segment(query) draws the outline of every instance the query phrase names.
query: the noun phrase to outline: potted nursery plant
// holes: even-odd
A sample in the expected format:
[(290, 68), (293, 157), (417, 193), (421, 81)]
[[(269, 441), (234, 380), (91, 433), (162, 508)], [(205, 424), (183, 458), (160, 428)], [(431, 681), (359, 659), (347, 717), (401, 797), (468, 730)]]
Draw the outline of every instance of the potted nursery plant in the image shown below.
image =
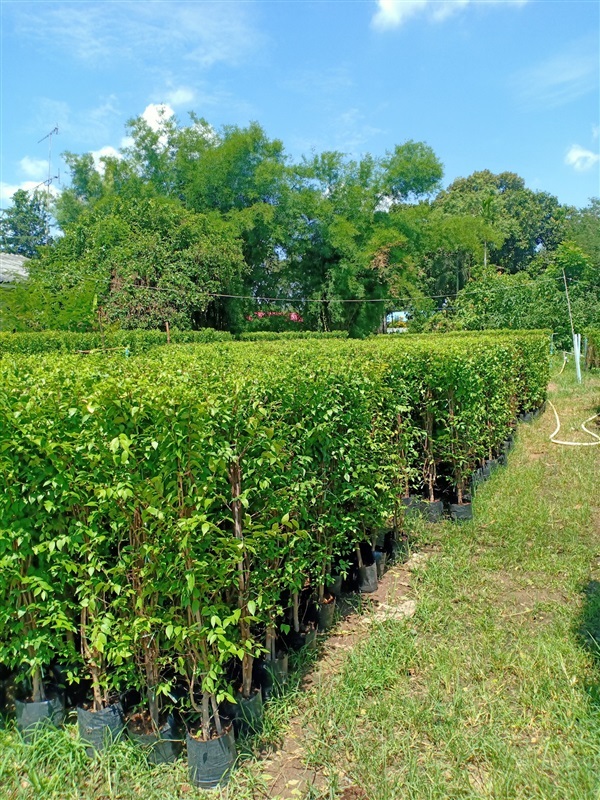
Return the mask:
[(0, 540), (0, 663), (15, 671), (17, 686), (15, 705), (18, 729), (28, 738), (40, 723), (59, 724), (64, 716), (64, 698), (51, 671), (52, 664), (57, 658), (74, 663), (75, 653), (73, 634), (75, 630), (71, 613), (72, 609), (61, 568), (63, 559), (62, 554), (56, 552), (56, 539), (51, 534), (45, 536), (33, 526), (5, 529)]

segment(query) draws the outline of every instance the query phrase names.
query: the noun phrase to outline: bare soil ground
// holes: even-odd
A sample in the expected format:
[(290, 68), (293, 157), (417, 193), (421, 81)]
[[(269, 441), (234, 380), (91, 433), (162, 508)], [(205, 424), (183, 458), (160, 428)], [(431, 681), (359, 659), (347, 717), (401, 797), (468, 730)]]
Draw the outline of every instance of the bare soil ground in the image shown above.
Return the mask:
[[(321, 639), (319, 660), (303, 680), (302, 689), (307, 693), (312, 692), (326, 676), (328, 680), (339, 668), (345, 656), (362, 639), (366, 638), (373, 623), (390, 619), (399, 620), (411, 617), (415, 612), (416, 605), (411, 588), (411, 578), (415, 569), (426, 561), (429, 556), (429, 551), (414, 552), (405, 563), (393, 565), (385, 574), (376, 592), (362, 596), (362, 608), (356, 611), (350, 597), (339, 603), (340, 619), (327, 636)], [(280, 748), (264, 760), (262, 777), (269, 791), (260, 790), (258, 796), (275, 800), (295, 800), (308, 796), (319, 797), (327, 788), (326, 776), (308, 766), (305, 760), (304, 742), (306, 733), (303, 714), (300, 708), (298, 714), (291, 720), (289, 729)], [(369, 800), (363, 789), (353, 784), (342, 788), (341, 800)]]

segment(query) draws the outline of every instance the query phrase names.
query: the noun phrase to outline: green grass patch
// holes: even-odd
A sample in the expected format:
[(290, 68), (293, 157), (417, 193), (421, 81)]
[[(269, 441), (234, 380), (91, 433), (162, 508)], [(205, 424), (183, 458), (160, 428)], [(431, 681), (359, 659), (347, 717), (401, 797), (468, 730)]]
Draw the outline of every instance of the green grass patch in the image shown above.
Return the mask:
[[(547, 441), (555, 420), (550, 410), (533, 424), (522, 426), (507, 469), (498, 470), (476, 496), (474, 522), (433, 527), (417, 532), (421, 540), (438, 546), (435, 553), (416, 575), (417, 615), (403, 624), (382, 624), (349, 657), (342, 672), (319, 690), (308, 713), (314, 731), (310, 748), (311, 764), (345, 776), (377, 800), (400, 798), (597, 798), (600, 788), (600, 715), (599, 711), (600, 571), (600, 448), (559, 447)], [(584, 440), (578, 426), (597, 406), (600, 380), (587, 374), (581, 388), (568, 369), (552, 387), (552, 397), (569, 438)]]

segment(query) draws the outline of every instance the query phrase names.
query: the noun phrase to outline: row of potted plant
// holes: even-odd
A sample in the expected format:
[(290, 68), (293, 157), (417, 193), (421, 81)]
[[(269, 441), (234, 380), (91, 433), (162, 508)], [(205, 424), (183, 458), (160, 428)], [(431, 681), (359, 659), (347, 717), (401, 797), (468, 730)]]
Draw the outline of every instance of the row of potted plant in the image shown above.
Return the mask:
[(541, 390), (543, 337), (528, 335), (458, 338), (449, 343), (421, 338), (406, 346), (388, 342), (319, 341), (164, 348), (126, 360), (107, 356), (4, 357), (0, 363), (0, 469), (6, 488), (0, 499), (0, 663), (30, 677), (32, 702), (47, 704), (43, 676), (58, 662), (68, 684), (89, 683), (90, 705), (81, 709), (81, 731), (86, 740), (97, 744), (98, 721), (104, 715), (120, 726), (120, 713), (113, 701), (124, 688), (134, 688), (146, 701), (141, 724), (157, 735), (164, 726), (175, 689), (185, 685), (188, 713), (196, 715), (199, 739), (207, 742), (222, 730), (219, 707), (225, 701), (250, 701), (254, 696), (255, 660), (265, 652), (276, 662), (278, 638), (287, 628), (300, 635), (302, 598), (308, 584), (324, 618), (330, 613), (327, 588), (335, 563), (355, 561), (365, 591), (374, 584), (371, 532), (401, 518), (403, 489), (421, 472), (433, 492), (441, 465), (459, 491), (467, 470), (507, 432), (524, 385), (533, 399)]
[[(387, 555), (393, 553), (395, 537), (390, 533), (371, 538), (376, 550), (366, 543), (353, 560), (336, 562), (337, 575), (328, 577), (326, 591), (321, 597), (307, 582), (276, 625), (262, 624), (260, 645), (256, 636), (252, 673), (245, 688), (243, 667), (245, 653), (240, 652), (239, 614), (216, 602), (200, 611), (191, 642), (191, 628), (175, 624), (179, 618), (175, 610), (166, 626), (157, 618), (157, 603), (181, 601), (181, 617), (194, 616), (194, 591), (187, 597), (163, 596), (155, 583), (153, 603), (144, 602), (148, 592), (139, 580), (163, 578), (157, 563), (148, 571), (149, 561), (129, 572), (135, 619), (118, 619), (116, 604), (114, 623), (120, 624), (121, 636), (113, 634), (110, 646), (99, 639), (92, 645), (88, 613), (81, 609), (81, 630), (77, 633), (72, 630), (62, 639), (56, 630), (52, 642), (46, 641), (46, 659), (54, 655), (51, 665), (29, 662), (1, 684), (12, 686), (18, 727), (28, 739), (40, 723), (59, 725), (64, 719), (66, 705), (76, 707), (79, 732), (91, 756), (125, 734), (147, 750), (150, 763), (163, 763), (176, 759), (185, 738), (190, 777), (197, 785), (208, 788), (226, 779), (236, 756), (234, 733), (259, 730), (264, 700), (287, 684), (288, 649), (316, 645), (316, 631), (330, 629), (342, 586), (372, 593), (384, 570)], [(87, 672), (70, 645), (75, 637), (84, 658), (90, 659)], [(133, 655), (128, 664), (120, 660), (127, 658), (126, 647)], [(121, 658), (113, 657), (120, 644)], [(37, 621), (43, 626), (47, 621), (43, 615)], [(127, 596), (124, 589), (116, 594)]]

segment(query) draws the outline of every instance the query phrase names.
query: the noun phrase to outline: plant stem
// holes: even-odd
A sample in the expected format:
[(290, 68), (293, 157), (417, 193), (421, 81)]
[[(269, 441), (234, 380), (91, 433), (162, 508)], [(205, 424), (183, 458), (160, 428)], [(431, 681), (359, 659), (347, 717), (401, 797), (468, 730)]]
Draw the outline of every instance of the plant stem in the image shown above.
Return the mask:
[(202, 697), (202, 734), (204, 741), (208, 741), (210, 738), (210, 705), (209, 707), (210, 699), (208, 692), (203, 692)]
[(210, 699), (213, 710), (213, 716), (217, 733), (219, 736), (222, 735), (223, 731), (221, 719), (217, 702), (214, 694), (210, 694)]
[(293, 625), (295, 633), (299, 633), (300, 629), (299, 614), (299, 594), (296, 590), (293, 594)]
[[(34, 703), (43, 702), (46, 700), (46, 696), (42, 676), (41, 669), (38, 665), (34, 670), (32, 676), (32, 700)], [(31, 653), (33, 648), (29, 648)]]

